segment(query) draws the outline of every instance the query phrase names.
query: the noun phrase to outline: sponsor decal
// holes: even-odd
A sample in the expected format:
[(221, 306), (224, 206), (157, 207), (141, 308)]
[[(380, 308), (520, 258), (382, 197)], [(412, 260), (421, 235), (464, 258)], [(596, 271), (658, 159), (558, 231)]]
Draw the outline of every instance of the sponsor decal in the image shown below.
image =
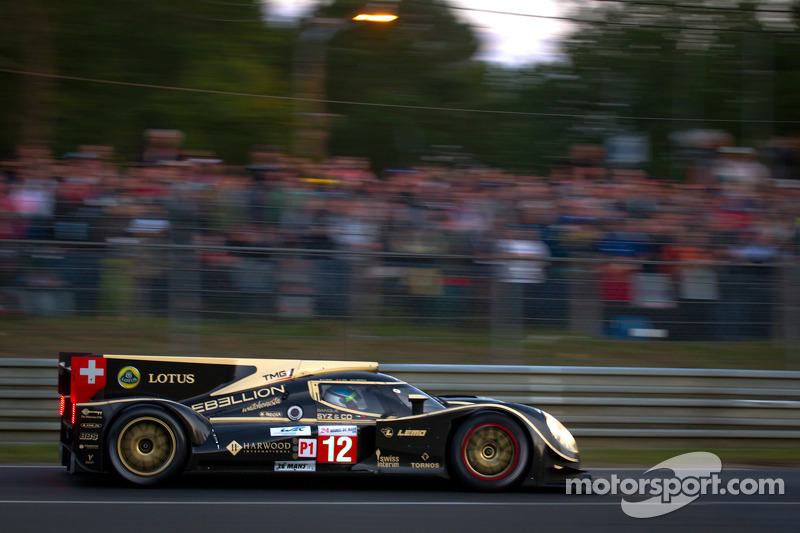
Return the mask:
[[(330, 408), (320, 405), (316, 409), (318, 419), (325, 420), (341, 420), (360, 419), (367, 418), (366, 416), (357, 414), (343, 413), (339, 410)], [(332, 418), (329, 414), (335, 415)], [(324, 412), (324, 415), (319, 414)]]
[(236, 441), (234, 440), (225, 448), (234, 456), (235, 456), (242, 450), (242, 446)]
[(102, 424), (99, 423), (85, 422), (80, 425), (82, 428), (91, 429), (97, 429), (102, 428)]
[(341, 426), (320, 426), (318, 429), (318, 436), (336, 435), (357, 436), (357, 426), (351, 425), (343, 425)]
[(283, 417), (282, 413), (275, 411), (263, 411), (259, 413), (260, 418), (261, 417), (274, 418), (283, 418)]
[(425, 462), (420, 463), (418, 462), (412, 462), (411, 465), (412, 468), (423, 469), (433, 469), (440, 468), (440, 463), (436, 462), (430, 462), (432, 463), (427, 462), (430, 457), (426, 452), (421, 455), (421, 459)]
[(272, 398), (265, 401), (260, 401), (243, 408), (242, 413), (250, 412), (266, 408), (271, 407), (280, 403), (282, 401), (278, 398)]
[(294, 369), (285, 369), (274, 373), (270, 373), (263, 375), (264, 379), (268, 382), (283, 379), (287, 379), (291, 377)]
[(254, 442), (245, 442), (241, 444), (234, 440), (226, 448), (231, 454), (235, 456), (239, 453), (261, 454), (266, 453), (288, 454), (292, 452), (292, 443), (288, 441)]
[(291, 452), (292, 446), (291, 442), (287, 441), (272, 441), (270, 442), (262, 442), (250, 443), (246, 442), (242, 444), (243, 450), (245, 452), (257, 453), (274, 452)]
[(398, 437), (423, 437), (427, 434), (427, 430), (418, 430), (407, 429), (403, 430), (398, 430)]
[(352, 420), (355, 418), (363, 418), (360, 416), (347, 413), (317, 413), (317, 419), (321, 421), (328, 420), (333, 420), (331, 421), (340, 420)]
[(191, 408), (196, 412), (201, 413), (235, 405), (272, 397), (278, 393), (285, 394), (285, 386), (281, 385), (264, 388), (257, 390), (240, 393), (218, 399), (209, 400), (204, 402), (192, 405)]
[(106, 381), (106, 361), (104, 358), (86, 357), (73, 357), (71, 361), (71, 398), (74, 404), (83, 403), (90, 400), (93, 396), (105, 387)]
[(81, 432), (79, 435), (78, 439), (80, 440), (87, 441), (98, 441), (99, 439), (99, 433)]
[(91, 450), (97, 450), (99, 449), (99, 445), (93, 444), (80, 444), (78, 449), (84, 450), (82, 449)]
[(195, 374), (168, 373), (154, 374), (150, 373), (148, 376), (148, 383), (153, 384), (193, 384), (195, 381)]
[(381, 468), (398, 468), (400, 465), (400, 460), (399, 456), (391, 455), (382, 455), (378, 448), (376, 451), (377, 462), (377, 466)]
[(81, 410), (81, 414), (83, 418), (92, 419), (102, 418), (103, 413), (101, 411), (97, 411), (86, 408), (85, 408)]
[(316, 439), (298, 439), (298, 443), (297, 454), (298, 458), (316, 458), (317, 454), (317, 443)]
[(139, 370), (132, 366), (127, 366), (122, 368), (118, 374), (118, 382), (120, 386), (126, 389), (132, 389), (139, 385), (141, 376)]
[[(322, 429), (334, 430), (338, 430), (338, 427), (320, 427), (320, 432), (318, 435), (318, 448), (317, 461), (320, 463), (355, 463), (357, 456), (357, 437), (355, 436), (357, 432), (355, 426), (345, 426), (342, 428), (347, 430), (345, 434), (329, 432), (325, 434), (321, 433)], [(351, 432), (349, 428), (353, 428)]]
[(316, 466), (314, 461), (275, 461), (274, 471), (278, 472), (287, 471), (315, 471)]
[(87, 465), (93, 465), (94, 463), (94, 459), (93, 461), (94, 454), (88, 454), (87, 456), (87, 460), (83, 463)]
[(394, 434), (394, 432), (392, 428), (386, 427), (381, 429), (381, 433), (387, 438), (391, 438)]
[(270, 436), (311, 436), (311, 426), (293, 426), (291, 427), (280, 427), (270, 428)]
[(294, 421), (301, 419), (304, 413), (302, 407), (295, 405), (290, 407), (287, 411), (288, 418)]

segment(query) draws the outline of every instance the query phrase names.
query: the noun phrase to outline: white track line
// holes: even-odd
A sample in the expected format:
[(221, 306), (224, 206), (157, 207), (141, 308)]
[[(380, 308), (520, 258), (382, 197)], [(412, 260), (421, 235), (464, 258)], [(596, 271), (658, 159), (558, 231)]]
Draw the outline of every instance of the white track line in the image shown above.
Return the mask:
[[(790, 467), (767, 467), (763, 468), (757, 467), (746, 467), (724, 468), (723, 472), (742, 471), (773, 471), (796, 470), (799, 468), (792, 466)], [(65, 469), (65, 466), (55, 465), (6, 465), (0, 464), (0, 469)], [(591, 473), (628, 471), (633, 471), (644, 472), (649, 467), (633, 468), (629, 467), (621, 468), (604, 467), (600, 468), (587, 467), (586, 470)], [(264, 471), (264, 473), (272, 473), (270, 472)]]
[[(359, 502), (349, 501), (311, 501), (307, 502), (293, 501), (277, 501), (271, 502), (255, 501), (150, 501), (100, 500), (0, 500), (0, 505), (5, 504), (84, 505), (184, 505), (189, 506), (204, 505), (265, 506), (284, 506), (288, 505), (303, 506), (435, 506), (562, 506), (619, 506), (620, 502), (488, 502), (464, 501), (443, 501), (439, 502), (423, 501), (363, 501)], [(731, 501), (693, 502), (692, 506), (751, 505), (800, 505), (800, 501), (767, 501), (761, 502)]]

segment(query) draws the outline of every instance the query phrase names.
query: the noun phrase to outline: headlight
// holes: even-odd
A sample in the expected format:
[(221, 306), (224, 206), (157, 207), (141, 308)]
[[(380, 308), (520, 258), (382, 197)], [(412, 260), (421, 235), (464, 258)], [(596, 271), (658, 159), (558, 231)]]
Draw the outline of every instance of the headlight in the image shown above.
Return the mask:
[(575, 439), (563, 424), (550, 414), (543, 412), (544, 413), (549, 430), (563, 448), (576, 454), (579, 452), (578, 451)]

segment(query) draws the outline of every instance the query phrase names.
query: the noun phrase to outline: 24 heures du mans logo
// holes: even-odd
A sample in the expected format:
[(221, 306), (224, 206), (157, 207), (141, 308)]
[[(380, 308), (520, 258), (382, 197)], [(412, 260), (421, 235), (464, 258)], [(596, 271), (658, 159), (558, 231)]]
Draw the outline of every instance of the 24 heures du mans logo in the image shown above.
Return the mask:
[[(145, 382), (149, 384), (194, 384), (196, 375), (187, 373), (148, 373), (145, 377)], [(132, 366), (126, 366), (119, 371), (118, 376), (118, 384), (124, 388), (131, 389), (137, 387), (142, 380), (142, 376), (138, 369)]]

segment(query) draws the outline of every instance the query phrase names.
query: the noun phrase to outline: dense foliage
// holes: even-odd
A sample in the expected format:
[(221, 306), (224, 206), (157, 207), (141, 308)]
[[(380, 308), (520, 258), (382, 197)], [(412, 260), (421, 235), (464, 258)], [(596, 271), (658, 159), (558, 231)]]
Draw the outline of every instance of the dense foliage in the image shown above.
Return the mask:
[[(328, 146), (332, 154), (369, 156), (375, 168), (413, 165), (435, 145), (459, 145), (482, 162), (506, 168), (542, 171), (565, 156), (572, 144), (601, 143), (617, 133), (644, 133), (650, 138), (653, 154), (652, 170), (667, 171), (674, 151), (669, 134), (692, 128), (724, 129), (743, 144), (756, 145), (776, 135), (798, 135), (800, 116), (800, 3), (757, 2), (736, 4), (725, 0), (576, 2), (570, 12), (572, 32), (562, 44), (562, 61), (514, 68), (489, 65), (473, 60), (479, 45), (474, 31), (440, 0), (401, 0), (398, 21), (389, 25), (362, 25), (338, 31), (327, 44), (326, 97), (339, 103), (328, 104), (327, 112), (334, 114)], [(0, 153), (9, 153), (22, 140), (46, 140), (58, 151), (73, 149), (79, 144), (112, 144), (127, 158), (137, 155), (145, 127), (184, 130), (188, 149), (214, 151), (232, 162), (246, 162), (248, 151), (257, 143), (290, 146), (293, 123), (293, 59), (298, 37), (306, 26), (273, 26), (264, 23), (259, 3), (200, 0), (165, 0), (160, 2), (27, 0), (0, 4), (0, 68), (65, 76), (278, 97), (272, 98), (206, 93), (0, 73)], [(316, 17), (345, 17), (364, 4), (363, 0), (339, 0), (317, 10)]]

